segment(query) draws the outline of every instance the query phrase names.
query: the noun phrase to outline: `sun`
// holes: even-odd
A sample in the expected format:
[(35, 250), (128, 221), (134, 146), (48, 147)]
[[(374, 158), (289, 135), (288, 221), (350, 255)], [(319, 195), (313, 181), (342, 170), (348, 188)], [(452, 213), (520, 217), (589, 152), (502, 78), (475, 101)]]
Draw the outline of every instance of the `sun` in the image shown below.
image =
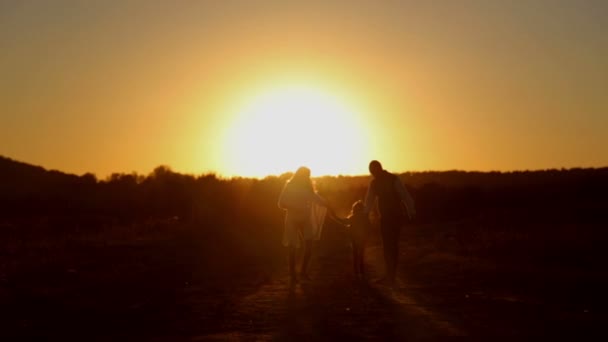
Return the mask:
[(264, 90), (250, 97), (237, 109), (235, 117), (225, 135), (223, 146), (223, 159), (229, 174), (252, 177), (260, 177), (292, 171), (302, 165), (310, 167), (314, 175), (357, 174), (364, 170), (367, 158), (367, 134), (361, 122), (361, 116), (356, 109), (348, 105), (347, 100), (321, 88), (302, 85), (284, 85)]

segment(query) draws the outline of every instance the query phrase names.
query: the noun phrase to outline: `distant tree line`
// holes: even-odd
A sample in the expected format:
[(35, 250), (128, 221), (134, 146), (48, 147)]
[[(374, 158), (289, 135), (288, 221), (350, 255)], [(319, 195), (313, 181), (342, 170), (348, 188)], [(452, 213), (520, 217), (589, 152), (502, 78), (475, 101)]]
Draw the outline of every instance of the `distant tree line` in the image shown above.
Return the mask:
[[(93, 222), (115, 221), (122, 222), (173, 218), (214, 228), (237, 222), (266, 229), (280, 224), (283, 215), (276, 205), (277, 197), (290, 173), (262, 179), (237, 178), (225, 179), (212, 174), (196, 175), (180, 174), (165, 166), (159, 166), (148, 175), (130, 174), (114, 174), (100, 181), (92, 173), (78, 176), (42, 168), (0, 157), (0, 220), (15, 220), (25, 218), (46, 217)], [(487, 215), (503, 220), (558, 222), (606, 222), (608, 213), (608, 168), (571, 169), (509, 172), (473, 172), (457, 171), (435, 172), (411, 172), (400, 175), (416, 201), (419, 223), (446, 222)], [(369, 180), (367, 176), (351, 177), (320, 177), (316, 181), (318, 191), (329, 199), (339, 212), (345, 213), (353, 201), (364, 196)]]

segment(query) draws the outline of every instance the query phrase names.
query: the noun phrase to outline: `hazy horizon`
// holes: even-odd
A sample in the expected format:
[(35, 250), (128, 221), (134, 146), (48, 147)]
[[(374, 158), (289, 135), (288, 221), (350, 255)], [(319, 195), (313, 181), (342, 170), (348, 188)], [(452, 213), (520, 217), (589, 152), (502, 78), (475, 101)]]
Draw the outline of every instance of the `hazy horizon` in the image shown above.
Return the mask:
[(161, 164), (181, 173), (256, 176), (293, 171), (298, 165), (310, 166), (314, 177), (326, 174), (366, 175), (368, 160), (379, 159), (392, 172), (466, 170), (487, 172), (608, 166), (608, 101), (605, 95), (608, 83), (608, 2), (563, 0), (505, 3), (501, 1), (418, 2), (314, 1), (300, 2), (264, 1), (235, 1), (212, 2), (116, 1), (86, 2), (61, 0), (50, 2), (0, 2), (0, 50), (0, 154), (15, 160), (75, 174), (90, 172), (102, 179), (114, 172), (147, 174)]
[[(140, 176), (146, 176), (152, 173), (158, 167), (167, 167), (172, 171), (183, 175), (202, 176), (212, 174), (219, 178), (226, 179), (239, 178), (262, 179), (266, 177), (276, 177), (296, 171), (294, 170), (286, 170), (280, 173), (255, 176), (229, 175), (225, 175), (211, 171), (207, 172), (186, 172), (174, 169), (171, 165), (164, 164), (160, 164), (149, 170), (141, 172), (132, 170), (130, 171), (118, 170), (105, 174), (100, 174), (89, 171), (81, 173), (76, 173), (63, 170), (45, 167), (44, 165), (33, 164), (26, 161), (13, 158), (1, 154), (0, 157), (7, 158), (16, 162), (23, 163), (36, 167), (41, 167), (48, 171), (58, 171), (67, 174), (82, 176), (86, 174), (93, 174), (99, 180), (109, 179), (114, 174), (136, 174)], [(594, 167), (579, 167), (557, 168), (533, 169), (494, 170), (469, 170), (463, 169), (425, 170), (391, 170), (387, 169), (387, 171), (397, 174), (410, 173), (441, 172), (476, 172), (485, 173), (498, 172), (503, 173), (526, 172), (531, 172), (555, 170), (590, 169), (599, 169), (608, 168), (608, 165)], [(370, 173), (352, 174), (316, 174), (312, 173), (312, 178), (332, 177), (369, 177)]]

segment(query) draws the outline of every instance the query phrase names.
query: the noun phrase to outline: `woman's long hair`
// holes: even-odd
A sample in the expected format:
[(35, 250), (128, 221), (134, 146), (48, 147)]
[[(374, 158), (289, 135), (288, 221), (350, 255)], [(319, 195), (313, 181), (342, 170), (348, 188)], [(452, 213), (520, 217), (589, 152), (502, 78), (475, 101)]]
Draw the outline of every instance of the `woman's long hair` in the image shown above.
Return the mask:
[(295, 186), (300, 187), (307, 190), (314, 191), (314, 188), (312, 180), (310, 177), (311, 173), (310, 168), (303, 166), (299, 167), (289, 181), (289, 183)]

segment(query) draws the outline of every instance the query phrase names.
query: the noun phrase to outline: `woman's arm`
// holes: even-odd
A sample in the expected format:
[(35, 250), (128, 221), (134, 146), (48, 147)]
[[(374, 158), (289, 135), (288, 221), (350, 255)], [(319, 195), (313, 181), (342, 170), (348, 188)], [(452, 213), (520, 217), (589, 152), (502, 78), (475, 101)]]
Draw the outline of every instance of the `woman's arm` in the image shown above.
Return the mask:
[(332, 208), (328, 207), (328, 216), (333, 220), (339, 224), (343, 226), (349, 226), (351, 221), (349, 218), (342, 218), (338, 216)]
[(287, 210), (289, 207), (287, 197), (289, 196), (285, 193), (287, 193), (287, 183), (283, 188), (280, 194), (278, 201), (278, 206), (280, 209)]
[(324, 207), (328, 207), (329, 205), (328, 201), (317, 193), (313, 191), (311, 194), (310, 199), (313, 202), (319, 205)]

